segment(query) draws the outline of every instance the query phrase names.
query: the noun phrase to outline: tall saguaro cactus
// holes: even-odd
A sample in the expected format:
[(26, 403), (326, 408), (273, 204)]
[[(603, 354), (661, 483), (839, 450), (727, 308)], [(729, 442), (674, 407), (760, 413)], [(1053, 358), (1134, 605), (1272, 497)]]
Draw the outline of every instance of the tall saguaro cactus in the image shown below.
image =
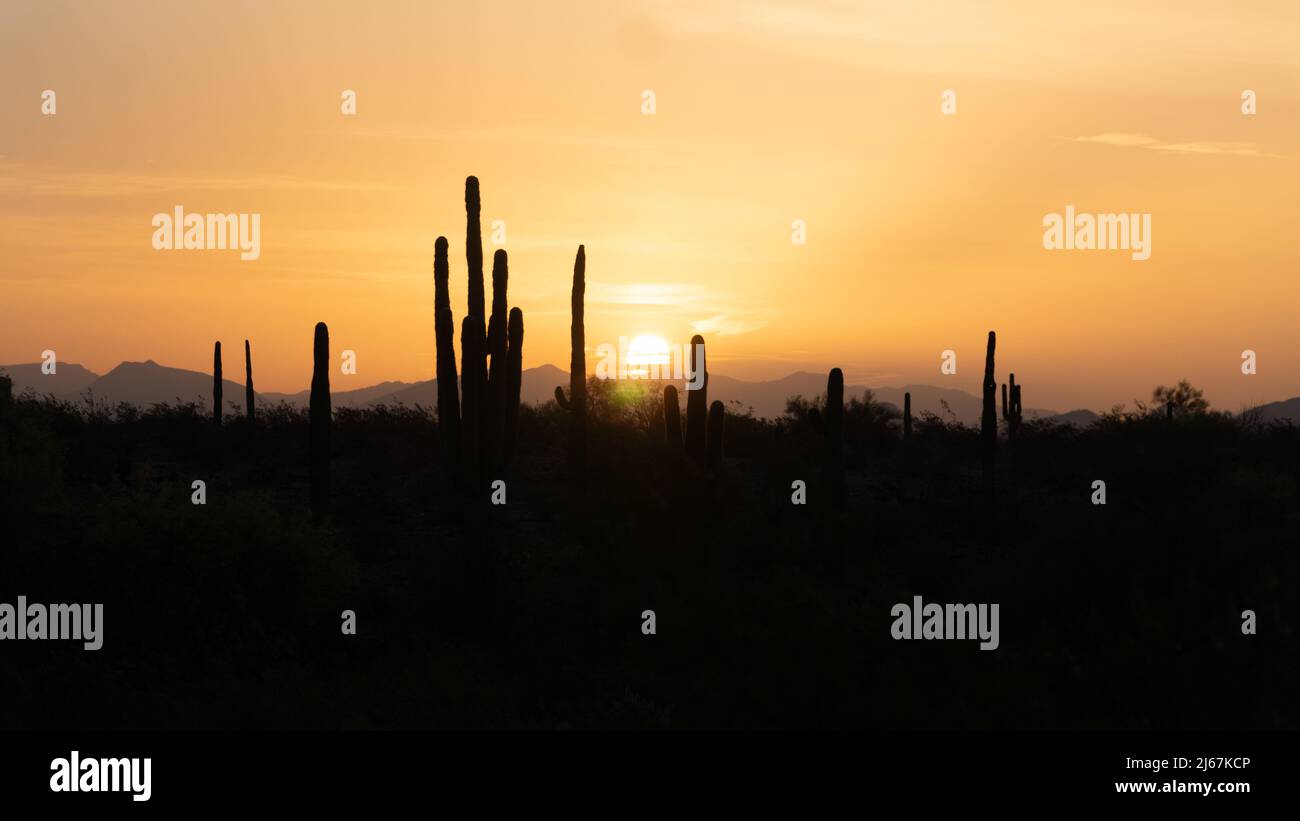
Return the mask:
[(330, 458), (332, 413), (329, 380), (329, 368), (330, 364), (328, 327), (323, 321), (315, 325), (313, 352), (313, 374), (311, 384), (309, 412), (310, 442), (310, 491), (311, 507), (314, 514), (321, 515), (329, 511), (330, 479)]
[(485, 337), (482, 319), (475, 316), (467, 316), (462, 320), (461, 333), (462, 365), (461, 384), (462, 412), (461, 416), (462, 430), (461, 460), (467, 486), (472, 491), (477, 491), (483, 478), (482, 474), (483, 466), (481, 439), (486, 376), (482, 364)]
[(996, 402), (997, 384), (995, 376), (995, 358), (996, 336), (995, 331), (989, 331), (987, 339), (986, 357), (983, 384), (983, 404), (981, 422), (981, 455), (983, 479), (987, 493), (992, 493), (994, 484), (997, 435), (997, 411)]
[(725, 408), (722, 402), (716, 400), (710, 405), (707, 424), (707, 458), (706, 463), (709, 470), (715, 473), (721, 470), (722, 462), (725, 412)]
[[(448, 241), (440, 235), (435, 242), (435, 332), (436, 336), (439, 434), (444, 443), (446, 460), (453, 470), (460, 465), (467, 487), (472, 488), (507, 465), (514, 452), (522, 372), (523, 313), (517, 308), (509, 310), (507, 297), (508, 259), (505, 250), (496, 251), (493, 262), (493, 291), (490, 316), (486, 313), (480, 221), (481, 208), (478, 179), (467, 177), (465, 191), (468, 282), (468, 311), (462, 322), (459, 388), (454, 337), (455, 323), (450, 303)], [(465, 339), (467, 331), (478, 335), (478, 339)]]
[(523, 312), (516, 307), (510, 310), (507, 331), (507, 343), (505, 377), (505, 413), (503, 437), (504, 448), (503, 462), (508, 465), (513, 459), (517, 431), (522, 377), (522, 351), (524, 336)]
[(570, 413), (570, 442), (569, 461), (570, 479), (578, 485), (585, 484), (586, 444), (586, 413), (587, 409), (585, 359), (585, 246), (580, 245), (575, 260), (571, 296), (571, 338), (570, 391), (567, 399), (562, 388), (557, 386), (555, 392), (557, 403)]
[(691, 341), (689, 356), (690, 370), (687, 376), (687, 413), (685, 437), (685, 445), (688, 456), (699, 465), (704, 465), (706, 461), (707, 435), (707, 391), (708, 375), (704, 338), (700, 335), (694, 335)]
[(824, 447), (823, 470), (829, 495), (832, 503), (837, 507), (843, 507), (845, 503), (843, 424), (844, 410), (844, 384), (842, 370), (834, 367), (828, 375), (826, 402), (823, 417), (825, 440)]
[(486, 320), (480, 218), (481, 207), (480, 202), (479, 180), (475, 177), (471, 176), (466, 179), (465, 190), (465, 203), (467, 220), (466, 241), (466, 255), (468, 270), (468, 298), (467, 315)]
[(435, 260), (434, 264), (435, 294), (436, 378), (439, 434), (444, 444), (444, 452), (453, 470), (458, 463), (461, 438), (461, 419), (459, 402), (458, 377), (454, 344), (454, 321), (450, 303), (449, 282), (448, 241), (440, 235), (435, 242)]
[(912, 433), (912, 424), (911, 401), (910, 392), (905, 392), (904, 399), (903, 422), (903, 439), (906, 441), (910, 440)]
[(670, 454), (680, 455), (683, 445), (681, 422), (681, 413), (678, 392), (675, 386), (667, 385), (664, 389), (663, 411), (664, 415), (666, 445)]
[(246, 418), (250, 423), (254, 421), (255, 415), (255, 394), (253, 384), (253, 380), (251, 358), (251, 348), (249, 340), (246, 339), (244, 345), (245, 349), (246, 369), (245, 403), (246, 405)]
[(491, 357), (485, 389), (483, 412), (482, 448), (485, 465), (490, 469), (502, 464), (501, 459), (504, 453), (504, 423), (507, 400), (506, 394), (507, 352), (508, 341), (507, 316), (508, 257), (506, 251), (499, 249), (494, 253), (492, 274), (493, 294), (491, 315), (487, 328), (485, 354)]
[(213, 398), (213, 415), (215, 423), (220, 424), (222, 418), (223, 384), (221, 349), (221, 344), (218, 340), (214, 346), (214, 375)]

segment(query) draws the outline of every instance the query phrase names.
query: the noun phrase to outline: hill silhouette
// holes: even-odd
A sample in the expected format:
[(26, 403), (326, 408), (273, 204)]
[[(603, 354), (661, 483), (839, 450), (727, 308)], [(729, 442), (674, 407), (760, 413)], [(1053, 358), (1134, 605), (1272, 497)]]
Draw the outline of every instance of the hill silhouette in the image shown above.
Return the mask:
[(52, 395), (58, 397), (69, 397), (78, 393), (93, 384), (100, 376), (79, 364), (58, 362), (54, 374), (46, 374), (42, 372), (40, 363), (28, 363), (8, 365), (0, 365), (0, 374), (12, 378), (15, 395), (30, 391), (40, 396)]

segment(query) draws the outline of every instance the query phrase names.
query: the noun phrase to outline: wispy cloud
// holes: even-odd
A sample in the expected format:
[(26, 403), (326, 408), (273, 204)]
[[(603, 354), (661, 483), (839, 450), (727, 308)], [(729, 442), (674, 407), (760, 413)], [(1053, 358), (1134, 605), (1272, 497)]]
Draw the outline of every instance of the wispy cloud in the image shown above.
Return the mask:
[(10, 191), (40, 196), (87, 197), (121, 197), (183, 191), (262, 191), (266, 190), (301, 191), (378, 191), (391, 190), (388, 186), (342, 180), (307, 179), (276, 176), (229, 177), (223, 178), (176, 175), (158, 175), (55, 172), (56, 173), (24, 174), (19, 166), (10, 165), (5, 168), (12, 173), (0, 178), (0, 190)]
[(709, 289), (695, 284), (679, 283), (649, 283), (617, 284), (593, 282), (588, 285), (586, 298), (589, 302), (625, 305), (648, 305), (685, 307), (717, 299), (717, 295)]
[(1118, 147), (1139, 148), (1174, 153), (1260, 157), (1276, 157), (1281, 155), (1271, 154), (1261, 151), (1255, 143), (1247, 142), (1202, 141), (1180, 142), (1166, 142), (1142, 133), (1105, 133), (1100, 135), (1075, 137), (1073, 141), (1078, 142), (1096, 143)]
[(769, 324), (772, 315), (768, 312), (734, 312), (720, 314), (701, 320), (691, 322), (693, 330), (701, 334), (711, 334), (724, 337), (740, 335), (753, 332), (761, 329)]
[(652, 307), (661, 312), (666, 308), (688, 316), (703, 316), (704, 318), (687, 320), (695, 332), (719, 336), (735, 336), (759, 330), (768, 325), (778, 312), (770, 310), (744, 307), (745, 300), (717, 290), (690, 283), (650, 283), (616, 284), (594, 282), (588, 284), (587, 298), (589, 303), (597, 305), (618, 305), (622, 310)]

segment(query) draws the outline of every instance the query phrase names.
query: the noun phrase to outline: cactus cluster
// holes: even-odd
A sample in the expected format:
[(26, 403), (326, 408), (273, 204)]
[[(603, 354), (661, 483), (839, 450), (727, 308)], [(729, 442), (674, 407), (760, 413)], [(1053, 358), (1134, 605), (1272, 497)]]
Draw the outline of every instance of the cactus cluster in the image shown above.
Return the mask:
[(1009, 387), (1005, 382), (1002, 386), (1002, 418), (1006, 424), (1008, 441), (1014, 443), (1023, 418), (1021, 401), (1020, 386), (1016, 384), (1014, 372), (1009, 377)]
[(697, 464), (715, 473), (721, 469), (723, 452), (725, 417), (725, 407), (721, 401), (707, 402), (708, 374), (703, 336), (695, 335), (691, 340), (687, 378), (687, 408), (685, 434), (682, 429), (679, 396), (676, 386), (665, 386), (663, 402), (666, 444), (670, 453), (683, 453)]
[(434, 264), (436, 368), (439, 430), (449, 465), (459, 466), (467, 489), (475, 489), (505, 468), (513, 455), (522, 373), (523, 315), (519, 308), (507, 309), (508, 259), (505, 250), (497, 250), (493, 259), (491, 316), (485, 316), (487, 309), (484, 287), (479, 184), (476, 177), (467, 177), (465, 186), (466, 228), (466, 257), (468, 270), (467, 313), (461, 324), (460, 386), (458, 391), (453, 317), (450, 304), (448, 242), (444, 236), (436, 239)]

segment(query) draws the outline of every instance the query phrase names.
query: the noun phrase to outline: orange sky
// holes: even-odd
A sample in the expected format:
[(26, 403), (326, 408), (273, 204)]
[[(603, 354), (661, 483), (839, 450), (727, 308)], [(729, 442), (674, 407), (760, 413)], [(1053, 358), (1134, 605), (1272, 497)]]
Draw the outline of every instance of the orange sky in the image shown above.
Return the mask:
[[(526, 313), (525, 365), (568, 364), (569, 278), (577, 244), (588, 247), (588, 347), (649, 332), (679, 343), (704, 332), (712, 370), (748, 379), (842, 366), (849, 381), (883, 385), (921, 382), (978, 391), (984, 332), (999, 331), (999, 375), (1015, 370), (1031, 408), (1106, 408), (1187, 376), (1221, 408), (1300, 395), (1300, 231), (1300, 10), (1292, 3), (1097, 2), (899, 3), (807, 0), (452, 4), (421, 2), (14, 2), (0, 6), (0, 362), (34, 362), (45, 348), (103, 373), (124, 358), (208, 370), (213, 340), (253, 340), (258, 389), (296, 391), (308, 383), (313, 323), (327, 320), (335, 348), (356, 350), (358, 375), (336, 377), (335, 390), (434, 375), (432, 245), (438, 233), (451, 239), (456, 319), (464, 314), (463, 177), (481, 178), (485, 221), (506, 220), (512, 302)], [(1143, 263), (1120, 251), (1044, 251), (1042, 218), (1069, 205), (1081, 211), (1151, 213), (1154, 253)], [(150, 218), (180, 204), (189, 212), (261, 213), (261, 258), (242, 263), (236, 251), (154, 251)], [(958, 375), (938, 374), (943, 349), (958, 352)], [(1259, 374), (1240, 374), (1241, 351), (1258, 351)], [(341, 90), (358, 92), (357, 116), (340, 114)], [(1258, 93), (1258, 115), (1240, 114), (1242, 89)], [(41, 90), (56, 90), (57, 114), (41, 115)], [(942, 90), (957, 92), (957, 115), (940, 113)], [(794, 219), (807, 221), (807, 245), (790, 242)], [(641, 114), (642, 90), (655, 90), (657, 113)]]

